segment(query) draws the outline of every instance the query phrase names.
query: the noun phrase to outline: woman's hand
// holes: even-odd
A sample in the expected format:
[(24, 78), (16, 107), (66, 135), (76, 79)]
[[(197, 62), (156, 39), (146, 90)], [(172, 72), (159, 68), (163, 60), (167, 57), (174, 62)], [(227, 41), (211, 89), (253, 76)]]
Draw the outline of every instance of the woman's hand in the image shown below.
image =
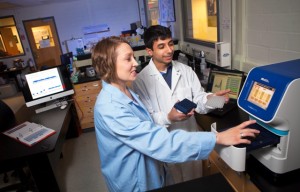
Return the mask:
[(244, 137), (255, 137), (258, 133), (259, 135), (260, 131), (255, 129), (248, 128), (246, 127), (256, 122), (255, 120), (248, 120), (250, 121), (246, 121), (234, 127), (224, 131), (216, 133), (216, 142), (217, 144), (226, 145), (248, 144), (249, 144), (251, 143), (252, 142)]

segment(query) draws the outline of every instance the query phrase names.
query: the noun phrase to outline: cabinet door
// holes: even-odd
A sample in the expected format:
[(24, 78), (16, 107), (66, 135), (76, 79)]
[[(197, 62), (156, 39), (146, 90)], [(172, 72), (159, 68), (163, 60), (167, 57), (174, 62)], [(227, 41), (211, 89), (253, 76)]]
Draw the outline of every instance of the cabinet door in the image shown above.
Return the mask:
[(91, 93), (86, 93), (86, 95), (77, 96), (76, 94), (76, 102), (79, 106), (83, 107), (83, 106), (87, 107), (85, 106), (94, 106), (95, 103), (98, 95), (98, 93), (90, 94)]
[(82, 119), (81, 122), (82, 129), (84, 129), (94, 127), (94, 117), (86, 117)]
[(94, 127), (94, 105), (98, 95), (101, 89), (101, 82), (99, 81), (94, 81), (92, 82), (91, 82), (79, 84), (74, 85), (75, 94), (74, 97), (76, 109), (80, 123), (82, 129)]
[(211, 159), (211, 158), (201, 161), (203, 162), (203, 176), (208, 176), (213, 174), (221, 172), (219, 170)]
[(82, 111), (86, 118), (87, 117), (93, 117), (94, 115), (94, 106), (95, 105), (91, 106), (82, 107)]
[(244, 192), (258, 192), (259, 190), (249, 179), (246, 172), (237, 172), (231, 169), (219, 156), (214, 150), (211, 154), (209, 159), (211, 160), (231, 185), (235, 191)]

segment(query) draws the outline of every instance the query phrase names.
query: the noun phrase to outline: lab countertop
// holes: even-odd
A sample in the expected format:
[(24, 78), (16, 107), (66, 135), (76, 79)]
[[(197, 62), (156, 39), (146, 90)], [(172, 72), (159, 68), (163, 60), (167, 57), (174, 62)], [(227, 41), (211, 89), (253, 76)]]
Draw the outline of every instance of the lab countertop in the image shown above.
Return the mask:
[[(299, 178), (300, 170), (294, 171), (281, 177), (278, 176), (278, 174), (273, 175), (260, 163), (252, 156), (249, 154), (246, 161), (246, 171), (250, 176), (250, 180), (262, 191), (286, 192), (287, 191), (299, 191), (300, 187), (300, 182)], [(216, 116), (209, 114), (204, 115), (202, 114), (195, 113), (195, 117), (197, 122), (204, 131), (210, 131), (212, 123), (216, 122), (218, 127), (222, 129), (227, 128), (233, 127), (239, 124), (244, 121), (249, 120), (249, 115), (241, 109), (237, 107), (228, 113), (221, 117)], [(280, 178), (280, 182), (275, 180), (274, 178)]]
[(96, 76), (92, 77), (91, 77), (83, 76), (85, 77), (80, 77), (78, 78), (78, 82), (72, 84), (78, 84), (85, 83), (93, 81), (97, 81), (101, 79), (100, 78)]

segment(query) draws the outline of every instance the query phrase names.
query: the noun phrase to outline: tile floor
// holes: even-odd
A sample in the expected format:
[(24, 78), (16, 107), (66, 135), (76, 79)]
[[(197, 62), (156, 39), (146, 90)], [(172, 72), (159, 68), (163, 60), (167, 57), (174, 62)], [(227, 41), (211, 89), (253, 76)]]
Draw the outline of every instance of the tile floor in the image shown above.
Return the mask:
[[(57, 180), (60, 186), (61, 192), (106, 192), (108, 191), (106, 187), (104, 179), (100, 171), (100, 164), (96, 142), (95, 133), (94, 131), (90, 131), (82, 134), (77, 138), (67, 139), (63, 147), (63, 158), (59, 160), (57, 165), (54, 168), (56, 175)], [(0, 191), (2, 192), (4, 187), (10, 186), (21, 182), (17, 177), (12, 176), (12, 172), (8, 172), (9, 178), (9, 183), (3, 183), (3, 174), (0, 174)], [(35, 190), (29, 190), (25, 192), (35, 192)], [(16, 192), (16, 190), (7, 190), (10, 192)]]
[(57, 177), (62, 192), (107, 192), (107, 190), (103, 176), (101, 175), (100, 166), (99, 155), (96, 142), (95, 131), (90, 131), (81, 134), (78, 138), (74, 138), (66, 140), (63, 149), (63, 158), (59, 162), (56, 168)]

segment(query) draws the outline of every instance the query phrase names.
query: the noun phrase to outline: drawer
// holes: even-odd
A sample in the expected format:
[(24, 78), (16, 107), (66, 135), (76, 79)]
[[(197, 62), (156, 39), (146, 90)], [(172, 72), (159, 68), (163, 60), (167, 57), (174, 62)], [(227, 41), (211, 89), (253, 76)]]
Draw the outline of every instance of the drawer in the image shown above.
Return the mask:
[(81, 109), (85, 117), (93, 117), (94, 115), (94, 106), (90, 106), (88, 107), (82, 107)]
[(81, 128), (82, 129), (94, 127), (94, 114), (93, 110), (92, 110), (89, 108), (78, 108), (76, 105), (76, 109), (80, 124)]
[(85, 123), (81, 124), (81, 128), (83, 129), (92, 128), (94, 127), (94, 122), (87, 122), (89, 123)]
[(77, 105), (75, 105), (78, 117), (80, 120), (85, 117), (89, 117), (94, 115), (94, 105), (86, 106), (75, 104)]
[(99, 93), (101, 89), (101, 82), (99, 81), (95, 81), (91, 82), (79, 84), (74, 85), (75, 93), (76, 98), (78, 96), (89, 94), (94, 94), (92, 93), (98, 94), (99, 94)]
[(80, 96), (76, 96), (75, 98), (76, 102), (80, 108), (81, 107), (94, 106), (95, 103), (97, 98), (98, 94), (86, 94), (88, 95)]
[(85, 117), (81, 120), (80, 121), (81, 127), (82, 129), (94, 127), (94, 117), (92, 116), (90, 117)]

